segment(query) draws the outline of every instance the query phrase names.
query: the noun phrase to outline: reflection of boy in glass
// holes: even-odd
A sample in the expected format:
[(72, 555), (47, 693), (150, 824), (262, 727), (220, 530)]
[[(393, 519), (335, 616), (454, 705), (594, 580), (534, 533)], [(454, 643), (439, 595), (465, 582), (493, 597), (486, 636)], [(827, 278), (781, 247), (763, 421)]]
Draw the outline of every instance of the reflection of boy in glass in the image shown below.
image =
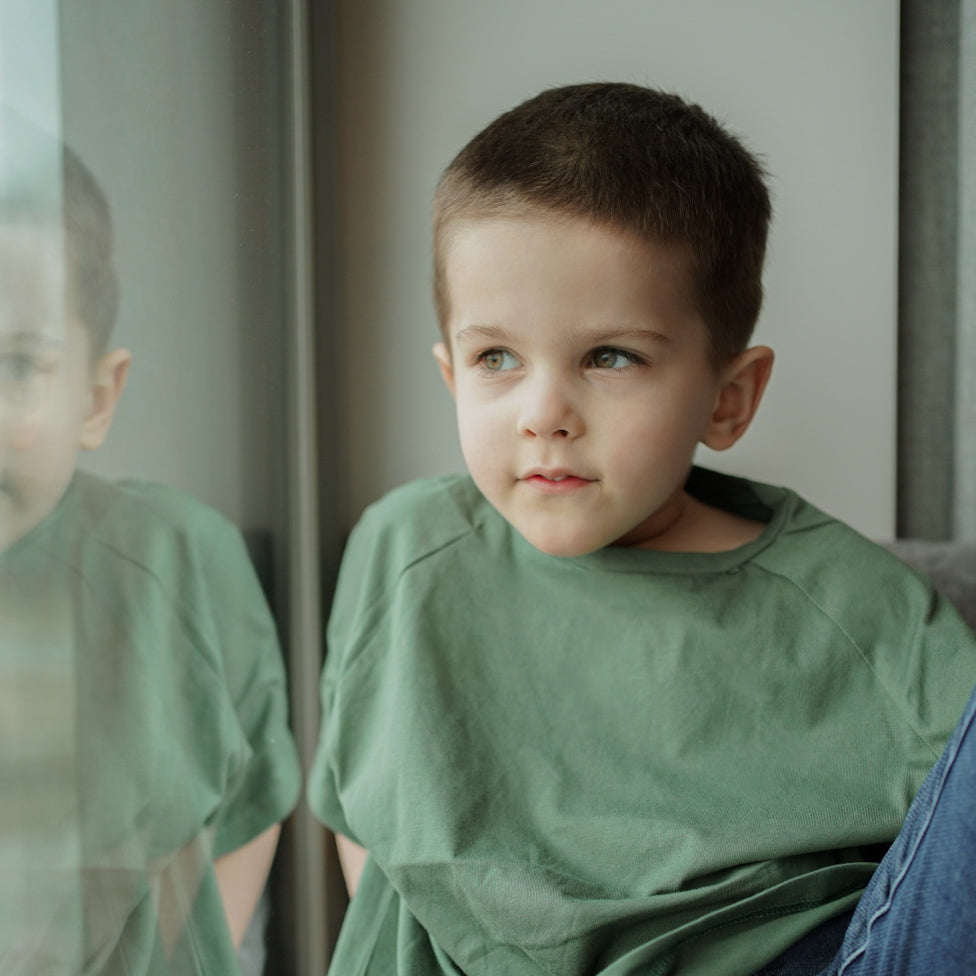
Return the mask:
[[(117, 308), (117, 287), (111, 255), (112, 240), (107, 205), (87, 170), (70, 150), (64, 151), (64, 184), (25, 186), (11, 164), (4, 178), (0, 208), (0, 473), (0, 548), (4, 548), (39, 522), (57, 503), (72, 477), (80, 448), (96, 449), (104, 440), (127, 375), (130, 357), (124, 349), (105, 353)], [(62, 200), (65, 225), (63, 238), (59, 230), (57, 209)]]
[[(117, 307), (110, 215), (103, 195), (81, 161), (68, 149), (56, 150), (5, 114), (0, 145), (0, 670), (0, 775), (18, 799), (0, 821), (0, 911), (0, 972), (12, 973), (228, 973), (236, 971), (235, 953), (269, 870), (281, 821), (296, 801), (299, 773), (287, 723), (283, 673), (274, 628), (238, 533), (216, 513), (165, 486), (136, 482), (112, 484), (75, 470), (79, 452), (102, 444), (127, 377), (130, 354), (107, 346)], [(29, 143), (51, 162), (53, 179), (39, 179)]]

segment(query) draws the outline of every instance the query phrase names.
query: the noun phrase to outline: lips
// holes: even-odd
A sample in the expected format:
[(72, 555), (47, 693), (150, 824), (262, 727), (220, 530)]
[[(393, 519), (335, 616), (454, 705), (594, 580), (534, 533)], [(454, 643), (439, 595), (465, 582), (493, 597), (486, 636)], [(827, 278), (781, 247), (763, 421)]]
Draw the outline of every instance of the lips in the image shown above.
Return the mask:
[(536, 470), (528, 472), (521, 480), (524, 484), (542, 493), (556, 495), (570, 494), (580, 490), (594, 483), (594, 479), (588, 479), (567, 470)]

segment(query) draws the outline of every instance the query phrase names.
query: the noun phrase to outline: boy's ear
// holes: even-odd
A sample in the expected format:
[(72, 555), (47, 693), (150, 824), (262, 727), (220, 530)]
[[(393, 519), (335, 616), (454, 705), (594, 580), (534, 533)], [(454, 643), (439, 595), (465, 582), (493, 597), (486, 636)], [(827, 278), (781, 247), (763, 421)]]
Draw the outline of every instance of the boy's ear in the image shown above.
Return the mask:
[(764, 346), (756, 346), (748, 349), (733, 358), (726, 368), (711, 418), (701, 439), (706, 446), (715, 450), (724, 450), (732, 446), (746, 431), (758, 408), (772, 369), (774, 358), (773, 350)]
[(444, 342), (437, 342), (433, 348), (433, 354), (436, 360), (445, 383), (453, 398), (455, 394), (455, 384), (453, 367), (449, 350), (447, 346)]
[(107, 434), (127, 379), (131, 360), (130, 351), (123, 349), (116, 349), (106, 354), (98, 360), (94, 367), (89, 408), (82, 426), (80, 445), (83, 449), (92, 450), (101, 446)]

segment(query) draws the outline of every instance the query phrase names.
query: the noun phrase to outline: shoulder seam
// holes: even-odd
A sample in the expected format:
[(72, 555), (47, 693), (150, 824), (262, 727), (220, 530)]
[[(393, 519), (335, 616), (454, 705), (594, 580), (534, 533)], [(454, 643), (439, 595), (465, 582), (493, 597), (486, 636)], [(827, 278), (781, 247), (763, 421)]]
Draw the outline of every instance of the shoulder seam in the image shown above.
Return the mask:
[(469, 526), (463, 531), (419, 555), (405, 564), (398, 572), (396, 577), (398, 581), (410, 570), (421, 563), (447, 549), (466, 537), (471, 533), (473, 526)]
[[(377, 606), (382, 606), (382, 612), (374, 617), (369, 628), (356, 642), (356, 650), (351, 653), (343, 653), (340, 668), (343, 673), (357, 657), (364, 647), (368, 645), (381, 622), (389, 615), (390, 605), (389, 592), (378, 593), (357, 615), (371, 615)], [(407, 574), (415, 567), (457, 543), (469, 535), (473, 527), (469, 526), (463, 531), (408, 561), (392, 576), (390, 591), (396, 589)], [(326, 659), (329, 655), (327, 639)]]
[(802, 595), (810, 605), (840, 633), (872, 674), (877, 684), (903, 717), (907, 716), (906, 723), (914, 735), (932, 755), (934, 759), (938, 759), (939, 752), (935, 750), (918, 728), (916, 717), (906, 703), (892, 693), (877, 671), (870, 659), (861, 646), (840, 622), (827, 612), (823, 606), (802, 586), (795, 580), (788, 576), (758, 563), (754, 563), (759, 570), (788, 584)]
[[(408, 562), (398, 570), (393, 578), (393, 586), (397, 587), (410, 570), (453, 545), (468, 535), (471, 529), (461, 533), (416, 557)], [(377, 623), (389, 613), (389, 601), (387, 593), (380, 593), (367, 605), (363, 609), (362, 613), (370, 613), (378, 604), (385, 603), (386, 607), (377, 619)], [(376, 627), (375, 623), (370, 632)]]

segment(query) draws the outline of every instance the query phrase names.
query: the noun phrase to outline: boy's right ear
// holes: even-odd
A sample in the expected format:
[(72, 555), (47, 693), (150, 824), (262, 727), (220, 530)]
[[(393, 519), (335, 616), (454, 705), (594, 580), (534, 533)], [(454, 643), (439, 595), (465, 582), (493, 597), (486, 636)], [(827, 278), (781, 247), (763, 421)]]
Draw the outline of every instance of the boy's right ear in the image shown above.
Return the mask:
[(127, 379), (132, 356), (126, 349), (116, 349), (101, 357), (94, 367), (88, 412), (83, 422), (80, 441), (80, 446), (87, 450), (94, 450), (101, 446), (105, 439)]
[(433, 348), (433, 353), (439, 367), (441, 374), (448, 389), (453, 398), (455, 395), (455, 383), (453, 367), (449, 350), (447, 346), (444, 342), (437, 342)]
[(701, 439), (702, 443), (714, 450), (726, 450), (738, 441), (750, 424), (757, 410), (770, 375), (774, 359), (773, 350), (765, 346), (755, 346), (747, 349), (730, 360), (721, 383), (721, 387), (708, 426)]

